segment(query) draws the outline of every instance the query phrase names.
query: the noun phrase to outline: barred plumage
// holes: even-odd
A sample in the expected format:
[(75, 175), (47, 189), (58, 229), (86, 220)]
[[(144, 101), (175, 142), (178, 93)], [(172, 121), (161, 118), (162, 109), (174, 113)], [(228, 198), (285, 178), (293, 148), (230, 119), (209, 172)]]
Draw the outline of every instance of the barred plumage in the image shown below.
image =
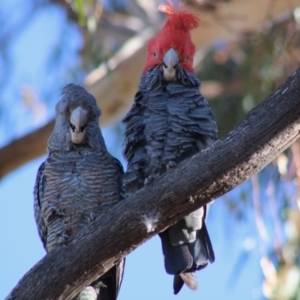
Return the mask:
[[(123, 169), (119, 161), (108, 153), (98, 124), (98, 119), (100, 115), (100, 111), (93, 96), (86, 92), (82, 87), (71, 84), (65, 87), (63, 99), (56, 105), (56, 125), (48, 143), (48, 157), (39, 169), (34, 190), (34, 199), (35, 217), (41, 239), (47, 252), (51, 251), (57, 247), (68, 244), (78, 231), (98, 217), (124, 198), (124, 194), (122, 185)], [(123, 260), (76, 297), (79, 300), (87, 299), (116, 300), (122, 279), (124, 266)]]
[[(167, 170), (168, 165), (179, 162), (205, 148), (217, 139), (217, 130), (216, 123), (207, 102), (204, 97), (200, 94), (199, 89), (200, 82), (194, 75), (180, 68), (178, 72), (178, 80), (170, 82), (163, 81), (162, 74), (157, 66), (142, 75), (138, 91), (135, 97), (133, 106), (126, 116), (122, 121), (126, 124), (125, 143), (125, 155), (128, 161), (128, 167), (124, 177), (124, 182), (126, 193), (131, 193), (144, 186), (144, 181), (147, 176), (158, 176)], [(131, 191), (131, 184), (133, 187)]]

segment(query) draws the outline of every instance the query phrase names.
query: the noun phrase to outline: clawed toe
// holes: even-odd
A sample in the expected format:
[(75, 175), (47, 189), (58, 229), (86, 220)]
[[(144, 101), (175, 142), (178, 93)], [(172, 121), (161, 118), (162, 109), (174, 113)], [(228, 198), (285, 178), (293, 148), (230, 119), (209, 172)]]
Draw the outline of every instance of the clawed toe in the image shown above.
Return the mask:
[(144, 184), (144, 186), (146, 186), (150, 184), (150, 183), (154, 181), (154, 177), (153, 176), (149, 176), (145, 179)]
[(171, 162), (168, 162), (167, 167), (166, 165), (167, 170), (169, 170), (177, 166), (177, 163), (173, 161), (169, 161)]

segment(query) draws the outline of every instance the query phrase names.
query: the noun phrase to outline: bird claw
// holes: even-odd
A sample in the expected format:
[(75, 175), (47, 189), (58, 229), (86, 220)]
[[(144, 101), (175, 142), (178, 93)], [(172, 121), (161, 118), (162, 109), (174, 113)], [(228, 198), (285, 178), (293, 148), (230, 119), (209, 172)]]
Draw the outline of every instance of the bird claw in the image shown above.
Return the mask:
[(167, 167), (166, 165), (167, 170), (169, 170), (177, 166), (177, 163), (173, 161), (169, 161), (171, 162), (168, 162)]
[(155, 178), (154, 177), (150, 175), (150, 176), (147, 177), (144, 181), (144, 186), (146, 186), (153, 182)]
[(61, 234), (58, 236), (58, 244), (67, 244), (69, 242), (70, 238), (70, 236), (65, 232)]
[(95, 220), (96, 218), (94, 213), (92, 211), (89, 216), (87, 218), (88, 222), (91, 222)]

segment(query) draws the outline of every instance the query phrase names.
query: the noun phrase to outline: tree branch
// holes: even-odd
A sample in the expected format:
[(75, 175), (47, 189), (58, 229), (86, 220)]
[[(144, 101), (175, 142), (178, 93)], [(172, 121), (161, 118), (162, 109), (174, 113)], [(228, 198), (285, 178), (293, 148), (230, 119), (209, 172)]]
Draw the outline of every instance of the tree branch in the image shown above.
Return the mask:
[[(11, 293), (7, 299), (71, 299), (85, 286), (112, 267), (114, 263), (159, 232), (163, 230), (187, 214), (227, 192), (235, 187), (263, 168), (300, 136), (300, 67), (279, 89), (258, 106), (251, 111), (236, 128), (223, 138), (217, 141), (209, 148), (186, 160), (177, 167), (169, 171), (151, 184), (117, 205), (108, 213), (102, 216), (76, 236), (73, 243), (64, 248), (56, 249), (46, 256), (25, 275)], [(145, 218), (154, 220), (152, 226), (153, 231), (147, 232)]]
[[(31, 160), (37, 157), (37, 153), (41, 154), (45, 153), (47, 141), (53, 129), (54, 125), (54, 120), (44, 126), (33, 132), (21, 138), (14, 140), (9, 144), (1, 149), (0, 150), (0, 179), (5, 175), (15, 169), (19, 167), (27, 161)], [(34, 145), (34, 151), (33, 147)]]
[[(146, 46), (146, 41), (155, 34), (155, 30), (147, 29), (126, 43), (119, 53), (108, 62), (108, 69), (103, 68), (99, 68), (90, 73), (87, 77), (84, 84), (88, 91), (94, 95), (102, 111), (101, 124), (108, 124), (117, 121), (131, 105), (133, 97), (136, 91), (142, 68), (145, 60)], [(272, 8), (269, 0), (254, 0), (250, 1), (236, 0), (216, 5), (215, 9), (209, 10), (195, 11), (200, 15), (202, 25), (192, 32), (193, 40), (198, 50), (205, 46), (210, 45), (218, 39), (231, 39), (236, 38), (244, 32), (258, 30), (268, 21), (272, 18), (273, 20), (285, 12), (290, 11), (298, 5), (295, 1), (278, 0), (272, 2)], [(28, 161), (45, 153), (47, 137), (50, 135), (53, 128), (53, 120), (49, 124), (17, 140), (11, 142), (0, 150), (0, 179), (13, 170)]]

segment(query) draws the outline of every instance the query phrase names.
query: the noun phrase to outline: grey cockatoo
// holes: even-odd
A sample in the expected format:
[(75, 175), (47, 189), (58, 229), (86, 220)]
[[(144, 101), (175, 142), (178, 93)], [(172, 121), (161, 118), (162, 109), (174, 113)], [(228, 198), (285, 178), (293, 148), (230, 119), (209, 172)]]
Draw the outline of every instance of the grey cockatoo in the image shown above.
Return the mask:
[[(215, 120), (207, 102), (199, 91), (200, 82), (195, 75), (192, 65), (195, 47), (190, 38), (190, 30), (198, 26), (199, 21), (197, 17), (180, 6), (175, 8), (169, 0), (168, 4), (162, 5), (158, 8), (169, 15), (166, 23), (160, 33), (149, 42), (148, 46), (146, 63), (132, 107), (123, 121), (126, 126), (125, 149), (124, 153), (128, 161), (128, 167), (124, 177), (124, 186), (127, 194), (133, 193), (185, 159), (206, 148), (217, 139), (217, 129)], [(184, 218), (160, 234), (166, 271), (170, 274), (174, 274), (174, 293), (177, 294), (185, 282), (191, 289), (196, 290), (198, 285), (195, 271), (202, 269), (215, 259), (212, 246), (205, 223), (207, 212), (207, 206), (204, 206)]]
[[(122, 185), (123, 175), (123, 168), (119, 161), (108, 153), (98, 123), (101, 112), (96, 103), (95, 98), (79, 85), (69, 84), (63, 90), (63, 98), (56, 104), (56, 121), (54, 130), (48, 141), (48, 157), (39, 168), (34, 189), (34, 202), (35, 218), (40, 237), (47, 252), (70, 242), (70, 238), (81, 229), (124, 198), (124, 193)], [(122, 260), (96, 281), (82, 291), (75, 299), (80, 300), (116, 300), (122, 281), (125, 260)]]

